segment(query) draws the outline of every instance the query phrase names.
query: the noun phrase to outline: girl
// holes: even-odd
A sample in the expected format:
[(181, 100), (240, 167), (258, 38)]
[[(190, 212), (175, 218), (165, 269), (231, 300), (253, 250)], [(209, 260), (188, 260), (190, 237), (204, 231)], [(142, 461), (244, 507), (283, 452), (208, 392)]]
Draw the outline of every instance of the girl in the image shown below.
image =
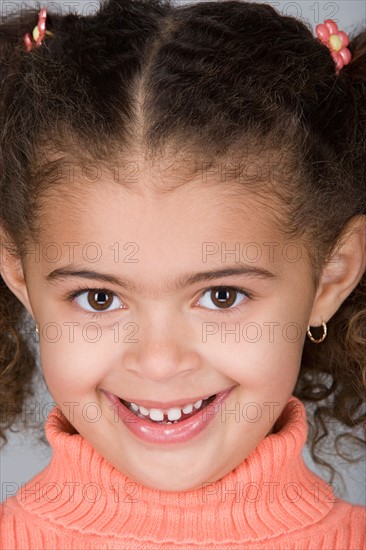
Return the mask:
[(307, 437), (306, 404), (314, 458), (322, 463), (317, 448), (339, 423), (344, 430), (335, 442), (339, 454), (345, 436), (362, 446), (363, 400), (365, 395), (366, 257), (365, 124), (366, 31), (354, 34), (350, 41), (331, 19), (320, 25), (315, 36), (302, 21), (281, 15), (269, 5), (240, 1), (206, 2), (176, 7), (166, 0), (107, 0), (93, 16), (28, 11), (1, 24), (1, 229), (2, 233), (1, 308), (2, 436), (19, 419), (36, 371), (34, 350), (24, 327), (31, 318), (38, 333), (42, 374), (56, 404), (45, 420), (46, 437), (53, 450), (52, 462), (2, 505), (0, 542), (3, 549), (302, 549), (366, 549), (365, 508), (336, 498), (331, 486), (308, 469), (301, 456)]

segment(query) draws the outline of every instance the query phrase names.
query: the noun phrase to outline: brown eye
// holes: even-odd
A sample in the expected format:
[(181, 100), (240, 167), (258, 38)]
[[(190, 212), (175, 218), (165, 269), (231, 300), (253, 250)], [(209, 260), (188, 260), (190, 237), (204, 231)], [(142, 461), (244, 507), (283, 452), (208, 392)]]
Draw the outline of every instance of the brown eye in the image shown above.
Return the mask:
[(89, 304), (94, 310), (103, 311), (111, 305), (113, 301), (113, 294), (102, 290), (92, 290), (87, 293), (87, 299)]
[(83, 310), (86, 315), (95, 316), (101, 315), (103, 316), (123, 308), (123, 303), (115, 293), (107, 289), (89, 288), (80, 288), (79, 290), (73, 291), (65, 296), (65, 300), (72, 303), (74, 302)]
[[(251, 295), (242, 288), (218, 286), (219, 287), (213, 287), (202, 293), (200, 300), (201, 306), (214, 312), (225, 310), (235, 310), (241, 306), (242, 302), (246, 302), (251, 299)], [(214, 307), (211, 307), (213, 303)]]
[(212, 300), (215, 305), (222, 308), (227, 308), (232, 306), (235, 302), (237, 293), (235, 289), (220, 287), (222, 288), (215, 288), (211, 290)]

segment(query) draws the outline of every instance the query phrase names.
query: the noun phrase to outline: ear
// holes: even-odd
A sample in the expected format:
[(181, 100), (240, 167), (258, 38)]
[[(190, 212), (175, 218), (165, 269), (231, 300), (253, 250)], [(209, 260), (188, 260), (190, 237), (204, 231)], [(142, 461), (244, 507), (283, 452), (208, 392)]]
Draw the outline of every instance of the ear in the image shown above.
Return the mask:
[(3, 239), (4, 233), (0, 231), (0, 249), (1, 253), (0, 264), (0, 274), (7, 286), (25, 307), (33, 318), (35, 318), (30, 302), (28, 292), (24, 270), (19, 256), (14, 253), (15, 247), (10, 243), (11, 241)]
[(358, 284), (365, 273), (366, 267), (366, 216), (360, 215), (352, 218), (346, 226), (340, 238), (333, 254), (323, 270), (313, 305), (309, 322), (309, 326), (319, 326), (323, 320), (326, 322), (331, 318)]

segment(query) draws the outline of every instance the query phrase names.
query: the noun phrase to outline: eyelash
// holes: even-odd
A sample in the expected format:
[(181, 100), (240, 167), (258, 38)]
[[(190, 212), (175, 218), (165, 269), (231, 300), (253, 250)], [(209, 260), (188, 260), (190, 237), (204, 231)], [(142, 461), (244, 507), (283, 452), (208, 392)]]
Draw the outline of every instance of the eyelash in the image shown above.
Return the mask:
[[(98, 288), (80, 287), (65, 296), (65, 300), (68, 302), (72, 302), (79, 296), (86, 292), (104, 292), (112, 295), (115, 297), (119, 298), (117, 294), (105, 288)], [(200, 295), (199, 299), (209, 291), (225, 289), (230, 289), (242, 294), (250, 300), (254, 299), (252, 294), (240, 287), (232, 286), (227, 285), (227, 286), (222, 285), (220, 286), (215, 286), (205, 289)], [(201, 309), (207, 309), (213, 313), (216, 314), (229, 316), (242, 308), (246, 303), (246, 299), (237, 306), (226, 309), (212, 309), (201, 307)], [(82, 314), (88, 317), (97, 318), (108, 316), (118, 310), (119, 308), (99, 313), (97, 312), (90, 312), (82, 310)]]

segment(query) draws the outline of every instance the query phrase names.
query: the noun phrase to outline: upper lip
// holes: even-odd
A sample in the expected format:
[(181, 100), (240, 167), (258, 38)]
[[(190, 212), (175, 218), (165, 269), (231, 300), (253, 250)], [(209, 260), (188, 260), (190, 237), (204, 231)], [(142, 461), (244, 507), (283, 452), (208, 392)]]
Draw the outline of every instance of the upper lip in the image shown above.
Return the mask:
[(226, 389), (215, 392), (208, 393), (200, 397), (185, 398), (172, 401), (160, 402), (159, 401), (147, 400), (137, 398), (132, 399), (128, 399), (124, 397), (115, 396), (126, 401), (141, 405), (147, 408), (166, 409), (177, 407), (181, 408), (188, 404), (207, 399), (213, 395), (217, 395), (232, 388), (226, 388)]

